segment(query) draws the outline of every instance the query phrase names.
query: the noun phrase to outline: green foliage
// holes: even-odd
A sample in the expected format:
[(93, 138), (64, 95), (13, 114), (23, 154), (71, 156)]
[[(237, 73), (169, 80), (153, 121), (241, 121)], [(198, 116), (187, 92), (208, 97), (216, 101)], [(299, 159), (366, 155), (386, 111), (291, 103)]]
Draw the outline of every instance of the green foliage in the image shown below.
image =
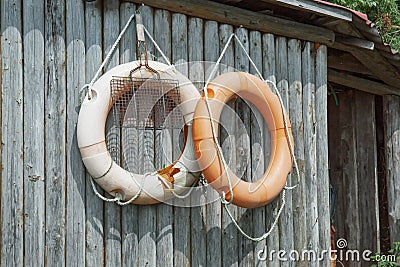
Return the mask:
[[(394, 247), (388, 251), (388, 254), (384, 255), (379, 254), (381, 253), (377, 253), (369, 258), (371, 258), (371, 260), (377, 262), (370, 266), (373, 267), (386, 267), (399, 266), (399, 264), (397, 263), (400, 259), (400, 242), (394, 242)], [(391, 257), (388, 256), (391, 255)]]
[(400, 0), (327, 0), (333, 3), (348, 7), (354, 10), (359, 11), (368, 15), (369, 19), (374, 22), (377, 26), (385, 42), (391, 45), (391, 48), (400, 51)]

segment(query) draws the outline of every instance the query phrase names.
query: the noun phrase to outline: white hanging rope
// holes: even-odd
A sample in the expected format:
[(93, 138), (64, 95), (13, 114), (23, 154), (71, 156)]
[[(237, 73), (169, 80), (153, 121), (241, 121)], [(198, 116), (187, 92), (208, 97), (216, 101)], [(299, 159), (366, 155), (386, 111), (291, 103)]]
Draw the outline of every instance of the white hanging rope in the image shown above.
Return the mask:
[(173, 66), (166, 56), (156, 42), (152, 37), (150, 33), (148, 32), (147, 28), (143, 26), (143, 27), (145, 31), (145, 32), (151, 41), (154, 45), (155, 47), (159, 52), (169, 66)]
[(112, 56), (115, 50), (121, 39), (125, 33), (135, 16), (135, 14), (133, 14), (129, 19), (117, 38), (110, 50), (103, 61), (96, 73), (89, 84), (85, 84), (81, 89), (81, 91), (85, 89), (86, 87), (88, 90), (88, 99), (90, 100), (92, 97), (92, 89), (93, 85), (97, 80), (100, 76), (101, 72)]

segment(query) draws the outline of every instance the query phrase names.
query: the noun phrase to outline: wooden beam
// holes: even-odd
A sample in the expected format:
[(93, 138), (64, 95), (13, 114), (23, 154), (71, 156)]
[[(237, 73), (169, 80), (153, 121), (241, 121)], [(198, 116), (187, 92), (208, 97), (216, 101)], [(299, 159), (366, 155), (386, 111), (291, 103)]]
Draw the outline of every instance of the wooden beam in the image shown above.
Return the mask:
[(400, 90), (374, 81), (358, 77), (345, 73), (339, 72), (328, 68), (328, 80), (331, 82), (346, 86), (352, 88), (370, 93), (380, 95), (385, 95), (392, 94), (400, 96)]
[(353, 56), (349, 53), (345, 53), (338, 55), (337, 53), (333, 53), (329, 50), (328, 61), (328, 67), (333, 69), (362, 74), (366, 75), (373, 76), (371, 72), (363, 65)]
[(335, 39), (335, 43), (331, 46), (334, 48), (341, 50), (352, 50), (352, 48), (367, 50), (374, 50), (375, 46), (373, 42), (363, 39), (350, 36), (348, 36), (336, 34)]
[(331, 45), (334, 43), (335, 36), (333, 31), (324, 28), (292, 21), (239, 8), (205, 0), (191, 1), (193, 0), (160, 0), (156, 1), (150, 0), (126, 0), (135, 3), (142, 3), (151, 6), (205, 19), (212, 20), (237, 26), (242, 26), (252, 30), (256, 30), (271, 33), (278, 35)]
[(357, 47), (350, 45), (336, 42), (333, 46), (336, 49), (349, 52), (363, 64), (370, 72), (390, 86), (400, 89), (400, 74), (399, 70), (395, 67), (375, 49), (373, 50), (365, 49), (361, 49)]
[(311, 13), (323, 16), (330, 17), (347, 21), (352, 21), (352, 14), (350, 11), (335, 7), (326, 5), (316, 2), (308, 0), (260, 0), (263, 2), (271, 3), (301, 11), (307, 11)]

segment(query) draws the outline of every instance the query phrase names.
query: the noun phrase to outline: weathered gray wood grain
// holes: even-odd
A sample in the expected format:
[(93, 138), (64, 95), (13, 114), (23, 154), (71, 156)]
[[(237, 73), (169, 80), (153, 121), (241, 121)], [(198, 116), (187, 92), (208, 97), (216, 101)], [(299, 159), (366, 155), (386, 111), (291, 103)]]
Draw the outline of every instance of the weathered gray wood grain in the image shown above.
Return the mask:
[(65, 131), (66, 119), (66, 71), (65, 67), (66, 63), (65, 34), (65, 5), (63, 1), (46, 1), (45, 26), (45, 41), (46, 45), (45, 68), (45, 111), (46, 115), (45, 126), (45, 134), (46, 138), (45, 142), (46, 190), (46, 264), (57, 263), (63, 267), (65, 264), (65, 225), (66, 219), (65, 214), (66, 194), (65, 196), (66, 183), (66, 135)]
[[(138, 266), (156, 266), (156, 236), (157, 208), (153, 205), (138, 206), (139, 218), (139, 237)], [(139, 164), (144, 172), (154, 171), (154, 135), (152, 130), (148, 131), (141, 130), (139, 141), (140, 139), (139, 148), (139, 154), (141, 158)], [(144, 26), (148, 29), (149, 33), (153, 35), (154, 33), (153, 9), (147, 6), (140, 7)], [(149, 51), (154, 51), (154, 47), (146, 35), (146, 40)]]
[[(1, 71), (2, 89), (2, 122), (1, 129), (2, 135), (1, 152), (2, 156), (1, 185), (1, 221), (2, 241), (0, 261), (3, 266), (23, 265), (24, 232), (23, 181), (28, 178), (24, 175), (23, 148), (23, 129), (24, 119), (23, 107), (24, 103), (23, 94), (23, 80), (22, 19), (22, 10), (21, 1), (1, 1), (1, 48), (2, 66)], [(40, 170), (40, 165), (36, 167)]]
[[(200, 81), (204, 81), (204, 66), (202, 61), (204, 60), (203, 56), (204, 50), (203, 20), (198, 18), (188, 18), (188, 62), (190, 62), (189, 67), (189, 79), (196, 84), (198, 89), (201, 85)], [(206, 252), (207, 242), (206, 238), (207, 230), (205, 223), (207, 219), (207, 206), (197, 206), (190, 209), (190, 221), (191, 227), (190, 231), (191, 247), (191, 266), (206, 266), (207, 257)], [(212, 217), (218, 217), (218, 214), (211, 214)], [(216, 26), (214, 31), (217, 31)]]
[[(122, 248), (122, 266), (136, 266), (138, 258), (138, 231), (139, 215), (137, 205), (132, 205), (122, 206), (121, 213), (121, 226)], [(137, 161), (138, 157), (137, 152), (138, 152), (138, 148), (137, 144), (132, 146), (130, 144), (137, 140), (137, 130), (130, 128), (123, 128), (121, 134), (122, 166), (130, 171), (134, 173), (141, 173)], [(120, 44), (120, 63), (123, 64), (135, 60), (136, 46), (136, 32), (135, 21), (132, 21), (128, 29), (122, 38)], [(135, 13), (136, 9), (135, 5), (131, 3), (122, 2), (120, 6), (120, 31), (123, 28), (131, 16)], [(125, 141), (130, 143), (126, 147), (123, 142)], [(128, 164), (133, 167), (131, 168), (133, 169), (127, 168)], [(128, 155), (135, 155), (131, 158), (126, 156)], [(124, 148), (129, 149), (128, 151), (124, 151)]]
[[(236, 141), (236, 173), (243, 181), (251, 181), (251, 157), (250, 138), (251, 116), (249, 107), (244, 99), (238, 98), (236, 101), (236, 111), (239, 117), (236, 126), (236, 130), (235, 134), (237, 138)], [(239, 261), (239, 266), (251, 266), (254, 260), (253, 247), (253, 243), (241, 234), (238, 231)], [(237, 218), (240, 225), (247, 234), (253, 237), (252, 209), (238, 208)], [(239, 44), (235, 44), (235, 67), (238, 71), (249, 72), (249, 60), (244, 51)], [(249, 33), (247, 29), (243, 28), (239, 28), (234, 31), (241, 42), (248, 53), (249, 51)]]
[(398, 178), (400, 177), (400, 97), (392, 96), (383, 96), (385, 139), (387, 174), (387, 185), (388, 207), (390, 231), (390, 239), (392, 243), (400, 239), (400, 198), (398, 197), (400, 194), (400, 182)]
[[(157, 237), (156, 241), (157, 249), (157, 266), (173, 266), (175, 258), (175, 246), (174, 242), (175, 234), (173, 226), (174, 226), (174, 217), (173, 207), (170, 205), (161, 203), (157, 205)], [(165, 55), (170, 59), (174, 52), (172, 43), (173, 42), (171, 35), (171, 27), (173, 23), (170, 12), (168, 11), (157, 9), (154, 13), (154, 37)], [(165, 147), (164, 149), (165, 138), (171, 138), (171, 135), (164, 135), (164, 138), (157, 139), (156, 142), (155, 154), (160, 156), (164, 166), (157, 166), (159, 169), (171, 163), (170, 161), (175, 159), (174, 146), (174, 140), (171, 140), (172, 147)], [(168, 133), (173, 133), (174, 130), (169, 130)], [(177, 225), (178, 230), (182, 225)], [(160, 55), (157, 51), (156, 55)], [(163, 58), (161, 62), (165, 62)]]
[(356, 91), (354, 97), (356, 118), (353, 125), (356, 129), (357, 170), (358, 182), (358, 190), (360, 237), (360, 247), (357, 249), (364, 250), (379, 251), (380, 247), (379, 232), (379, 220), (377, 212), (379, 210), (377, 182), (377, 153), (376, 136), (375, 113), (375, 96), (367, 93)]
[(67, 74), (67, 107), (66, 111), (67, 117), (66, 133), (67, 180), (67, 189), (66, 196), (67, 200), (66, 213), (67, 218), (66, 223), (66, 266), (81, 266), (85, 264), (85, 251), (86, 247), (85, 242), (85, 187), (86, 183), (85, 170), (81, 159), (76, 136), (76, 127), (80, 103), (80, 89), (85, 83), (85, 30), (83, 26), (85, 21), (84, 4), (82, 1), (68, 1), (66, 4), (66, 22)]
[[(276, 58), (275, 39), (274, 35), (268, 33), (262, 35), (263, 55), (263, 72), (264, 78), (272, 82), (276, 82)], [(279, 198), (277, 198), (265, 207), (266, 220), (265, 218), (266, 225), (266, 229), (269, 229), (276, 217), (278, 210), (279, 206)], [(279, 225), (270, 235), (266, 241), (266, 253), (270, 254), (272, 250), (278, 250), (279, 246)], [(268, 167), (270, 159), (271, 144), (270, 143), (270, 135), (265, 133), (264, 139), (264, 163), (266, 167)], [(275, 260), (266, 262), (267, 266), (279, 266), (279, 262)], [(264, 127), (264, 133), (270, 132), (266, 124)]]
[[(297, 188), (290, 192), (292, 196), (293, 222), (293, 239), (294, 250), (301, 251), (306, 249), (307, 242), (306, 207), (306, 192), (307, 190), (304, 175), (305, 170), (304, 167), (304, 128), (302, 107), (303, 93), (301, 69), (301, 41), (294, 39), (288, 39), (288, 71), (289, 93), (289, 99), (290, 105), (289, 109), (291, 128), (294, 140), (294, 151), (299, 169), (300, 177), (298, 177), (294, 167), (292, 170), (291, 179), (291, 185), (299, 183)], [(299, 262), (295, 265), (306, 266), (306, 262)]]
[[(327, 90), (327, 48), (324, 44), (317, 48), (315, 59), (316, 63), (315, 72), (316, 101), (315, 111), (317, 124), (316, 125), (316, 147), (318, 152), (317, 161), (317, 169), (318, 193), (321, 196), (318, 200), (318, 212), (319, 234), (319, 246), (320, 250), (328, 250), (330, 247), (330, 235), (331, 229), (330, 225), (329, 204), (329, 186), (328, 151), (328, 145), (327, 100), (328, 93)], [(330, 264), (330, 259), (326, 255), (320, 263), (321, 266), (326, 266)]]
[(25, 38), (24, 41), (24, 145), (24, 208), (25, 212), (24, 223), (24, 264), (28, 266), (43, 266), (45, 262), (43, 244), (45, 244), (45, 189), (44, 140), (44, 87), (44, 4), (40, 2), (30, 1), (23, 1), (23, 13), (25, 16), (23, 29)]
[[(174, 266), (190, 266), (191, 245), (190, 209), (185, 207), (174, 206), (174, 216), (173, 220), (174, 224), (173, 234), (174, 246)], [(174, 63), (177, 64), (177, 69), (186, 76), (188, 75), (188, 68), (187, 64), (180, 64), (188, 61), (188, 24), (186, 15), (176, 13), (172, 15), (172, 58)], [(180, 153), (179, 146), (179, 135), (180, 129), (173, 129), (173, 159), (178, 158)]]
[[(223, 139), (221, 135), (222, 149), (223, 153), (226, 158), (229, 168), (235, 171), (236, 165), (236, 124), (235, 117), (233, 113), (235, 109), (235, 101), (230, 101), (222, 112), (220, 121), (227, 131), (228, 136)], [(222, 245), (222, 266), (238, 266), (238, 253), (239, 249), (238, 244), (238, 232), (225, 211), (222, 207)], [(226, 67), (222, 66), (221, 73), (232, 71), (229, 67), (233, 68), (235, 64), (234, 44), (232, 42), (226, 51), (223, 60), (221, 61)], [(233, 32), (233, 27), (223, 23), (219, 28), (219, 49), (221, 53), (228, 39)], [(234, 217), (237, 218), (237, 207), (231, 204), (228, 208)], [(215, 22), (206, 22), (206, 28), (208, 23), (217, 23)]]
[[(265, 151), (264, 142), (265, 135), (269, 135), (269, 132), (264, 131), (265, 122), (260, 112), (252, 105), (250, 105), (251, 113), (251, 134), (250, 138), (251, 148), (251, 179), (253, 182), (261, 178), (264, 174), (266, 168), (264, 156)], [(262, 75), (263, 60), (262, 53), (262, 34), (257, 31), (250, 31), (249, 38), (249, 49), (250, 55)], [(259, 208), (253, 209), (253, 218), (252, 223), (254, 226), (253, 235), (257, 237), (263, 235), (266, 230), (265, 223), (265, 207), (261, 207)], [(261, 261), (258, 257), (259, 251), (264, 250), (266, 244), (266, 240), (254, 243), (254, 266), (266, 266), (266, 261)], [(254, 67), (250, 64), (250, 73), (257, 75)]]
[[(289, 92), (288, 69), (288, 54), (287, 39), (283, 37), (277, 37), (275, 41), (276, 41), (276, 69), (277, 87), (280, 92), (286, 112), (290, 115), (289, 103)], [(292, 195), (293, 191), (286, 191), (286, 204), (282, 213), (279, 221), (280, 235), (279, 242), (280, 240), (280, 250), (290, 251), (294, 246), (293, 226), (292, 199)], [(281, 262), (281, 266), (293, 266), (293, 262), (289, 261)], [(292, 184), (293, 179), (291, 179), (292, 175), (287, 176), (287, 183)]]
[[(306, 203), (307, 237), (307, 249), (311, 249), (317, 251), (319, 246), (318, 210), (317, 173), (316, 159), (317, 155), (316, 146), (316, 138), (315, 125), (316, 121), (315, 106), (315, 72), (314, 49), (314, 44), (307, 42), (304, 46), (302, 53), (302, 66), (303, 98), (304, 139), (305, 148), (305, 177), (307, 190), (306, 197)], [(315, 266), (316, 262), (310, 262), (308, 266)]]
[[(205, 222), (206, 232), (206, 247), (204, 248), (206, 255), (206, 266), (219, 266), (222, 264), (221, 247), (221, 205), (219, 199), (216, 200), (208, 204), (205, 208), (206, 210), (202, 220)], [(210, 62), (216, 62), (219, 56), (221, 43), (224, 46), (220, 40), (218, 25), (218, 23), (214, 21), (205, 21), (204, 26), (204, 52), (205, 68), (207, 69), (215, 65)], [(207, 80), (209, 74), (204, 74), (204, 80)], [(230, 54), (227, 58), (231, 57), (233, 62), (233, 53)], [(215, 40), (215, 42), (211, 42), (206, 40)], [(210, 188), (207, 193), (214, 189)], [(232, 47), (231, 45), (230, 51), (232, 51)], [(223, 141), (222, 136), (221, 137), (221, 141)], [(221, 26), (222, 29), (225, 26)], [(193, 246), (194, 249), (197, 249)]]
[[(104, 214), (105, 256), (105, 266), (121, 266), (122, 245), (121, 242), (121, 207), (120, 207), (114, 203), (105, 203)], [(103, 12), (103, 56), (107, 55), (118, 36), (120, 31), (119, 14), (119, 2), (107, 0), (103, 2), (104, 7)], [(112, 157), (117, 164), (121, 164), (120, 157), (120, 129), (115, 124), (112, 114), (110, 113), (107, 121), (108, 129), (106, 133), (107, 145)], [(118, 45), (105, 69), (105, 72), (111, 69), (119, 64), (119, 47)]]
[[(86, 177), (86, 258), (85, 258), (87, 266), (104, 266), (104, 260), (104, 219), (103, 215), (104, 205), (103, 201), (96, 196), (92, 190), (90, 183), (91, 176), (87, 172)], [(85, 81), (90, 82), (101, 64), (103, 55), (102, 30), (102, 17), (98, 2), (86, 2), (85, 9), (85, 30), (86, 40), (85, 44), (86, 50), (86, 65), (85, 70), (86, 76)], [(98, 190), (103, 193), (103, 190)]]
[[(336, 239), (345, 238), (348, 243), (348, 247), (360, 248), (360, 236), (359, 213), (354, 211), (359, 210), (358, 191), (357, 155), (356, 144), (356, 131), (353, 126), (356, 119), (354, 100), (354, 91), (349, 91), (340, 95), (339, 100), (339, 106), (337, 111), (330, 114), (337, 114), (339, 119), (336, 125), (330, 127), (336, 127), (340, 124), (340, 130), (338, 133), (338, 140), (339, 150), (332, 148), (333, 151), (337, 151), (338, 155), (332, 157), (333, 163), (339, 161), (338, 165), (332, 165), (340, 169), (338, 177), (332, 177), (334, 183), (337, 201), (335, 206), (337, 210), (335, 212), (335, 227), (337, 227)], [(351, 266), (357, 266), (357, 262), (346, 262)], [(334, 139), (334, 134), (330, 138)]]

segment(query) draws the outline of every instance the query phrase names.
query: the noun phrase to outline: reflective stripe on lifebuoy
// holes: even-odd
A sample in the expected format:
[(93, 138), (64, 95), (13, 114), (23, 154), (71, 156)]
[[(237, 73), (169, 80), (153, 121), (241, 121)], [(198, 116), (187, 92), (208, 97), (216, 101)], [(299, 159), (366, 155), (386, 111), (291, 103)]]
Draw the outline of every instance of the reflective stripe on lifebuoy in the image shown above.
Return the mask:
[[(132, 173), (122, 168), (112, 160), (105, 143), (105, 126), (107, 117), (112, 105), (110, 86), (110, 82), (114, 76), (129, 77), (130, 71), (138, 66), (140, 62), (136, 61), (117, 66), (106, 73), (93, 85), (92, 97), (89, 101), (87, 96), (82, 104), (78, 119), (77, 130), (78, 144), (85, 167), (99, 185), (106, 191), (112, 195), (118, 194), (124, 200), (128, 200), (138, 192), (142, 185), (143, 189), (138, 199), (133, 202), (137, 204), (152, 204), (172, 198), (174, 194), (169, 190), (164, 190), (168, 181), (164, 178), (168, 175), (173, 182), (173, 189), (176, 194), (182, 194), (196, 180), (199, 173), (192, 173), (191, 170), (198, 170), (192, 139), (192, 128), (191, 124), (195, 106), (200, 96), (195, 86), (183, 75), (173, 67), (157, 62), (149, 61), (150, 67), (158, 71), (161, 79), (178, 80), (179, 84), (180, 103), (179, 107), (184, 119), (187, 129), (185, 146), (182, 153), (177, 161), (160, 171), (155, 175), (141, 175)], [(144, 78), (155, 75), (144, 68), (137, 72), (133, 73), (133, 77)], [(142, 184), (143, 177), (145, 182)]]
[[(255, 76), (247, 73), (239, 72), (231, 72), (219, 76), (207, 85), (207, 89), (209, 101), (212, 112), (215, 129), (218, 129), (218, 123), (223, 108), (227, 102), (235, 96), (238, 96), (252, 103), (259, 110), (268, 126), (271, 137), (271, 149), (270, 162), (266, 171), (262, 177), (256, 181), (251, 183), (240, 180), (229, 168), (228, 170), (233, 189), (233, 204), (243, 207), (249, 208), (260, 207), (270, 202), (279, 195), (285, 184), (287, 176), (292, 167), (292, 160), (284, 123), (282, 108), (278, 98), (270, 89), (267, 84)], [(205, 99), (203, 94), (196, 107), (193, 124), (193, 139), (195, 147), (196, 155), (200, 168), (208, 182), (221, 194), (225, 192), (227, 201), (229, 198), (229, 187), (221, 159), (218, 155), (216, 145), (213, 138), (210, 118)], [(287, 121), (288, 130), (290, 135), (292, 135), (289, 121)]]

